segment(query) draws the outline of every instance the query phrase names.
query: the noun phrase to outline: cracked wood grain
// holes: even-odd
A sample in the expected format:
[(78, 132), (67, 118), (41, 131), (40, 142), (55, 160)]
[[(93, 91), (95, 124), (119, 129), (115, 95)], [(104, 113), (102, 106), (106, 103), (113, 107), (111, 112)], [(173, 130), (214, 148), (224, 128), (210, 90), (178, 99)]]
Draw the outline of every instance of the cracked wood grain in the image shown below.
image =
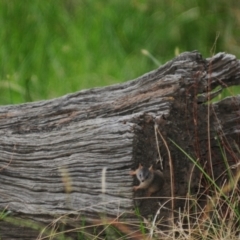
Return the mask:
[[(129, 170), (142, 162), (148, 165), (155, 162), (157, 151), (153, 128), (155, 121), (162, 116), (166, 116), (165, 124), (159, 123), (159, 127), (163, 132), (164, 136), (191, 147), (192, 142), (183, 131), (189, 130), (194, 125), (190, 121), (194, 114), (185, 115), (192, 103), (196, 104), (197, 97), (202, 97), (199, 106), (199, 121), (206, 123), (206, 118), (200, 117), (206, 114), (204, 105), (209, 99), (203, 94), (208, 94), (217, 86), (225, 87), (240, 84), (240, 62), (235, 56), (224, 53), (219, 53), (205, 60), (197, 51), (182, 54), (159, 68), (131, 81), (106, 87), (84, 90), (55, 99), (17, 105), (0, 106), (0, 209), (8, 208), (13, 215), (25, 219), (33, 219), (37, 222), (49, 223), (57, 216), (68, 214), (82, 215), (90, 221), (95, 219), (101, 213), (111, 216), (116, 216), (130, 212), (134, 209), (134, 205), (132, 189), (133, 183)], [(222, 124), (223, 134), (227, 126), (229, 136), (236, 135), (236, 131), (230, 131), (227, 118), (238, 118), (239, 106), (239, 98), (236, 97), (214, 104), (215, 113), (221, 121), (213, 121), (214, 131)], [(188, 183), (187, 175), (179, 170), (181, 156), (172, 149), (175, 167), (177, 193), (184, 195), (187, 190), (187, 185), (181, 185), (180, 179), (184, 175), (184, 184)], [(167, 155), (161, 150), (165, 159), (166, 186), (160, 195), (170, 198)], [(14, 233), (9, 233), (7, 225), (3, 224), (0, 231), (3, 237)], [(143, 215), (155, 212), (157, 204), (142, 211)], [(104, 192), (102, 191), (103, 169), (106, 169)], [(182, 163), (183, 168), (190, 169), (186, 158)], [(22, 239), (26, 239), (26, 232), (22, 231)], [(231, 122), (237, 129), (238, 121)], [(33, 231), (29, 239), (37, 234)], [(190, 128), (186, 130), (186, 122)]]

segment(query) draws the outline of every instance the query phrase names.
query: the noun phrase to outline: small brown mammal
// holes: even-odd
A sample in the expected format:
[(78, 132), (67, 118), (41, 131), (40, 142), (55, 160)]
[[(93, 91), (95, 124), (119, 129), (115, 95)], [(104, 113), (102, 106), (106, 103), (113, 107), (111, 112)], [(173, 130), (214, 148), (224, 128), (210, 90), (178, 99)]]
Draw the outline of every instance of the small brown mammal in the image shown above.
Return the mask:
[(149, 168), (145, 167), (143, 167), (140, 163), (139, 166), (135, 171), (131, 171), (130, 174), (131, 176), (136, 175), (140, 183), (138, 186), (134, 186), (133, 189), (135, 191), (139, 189), (146, 189), (147, 193), (147, 196), (151, 196), (154, 193), (158, 191), (163, 187), (164, 181), (164, 177), (162, 172), (158, 170), (153, 170), (153, 168), (151, 165)]

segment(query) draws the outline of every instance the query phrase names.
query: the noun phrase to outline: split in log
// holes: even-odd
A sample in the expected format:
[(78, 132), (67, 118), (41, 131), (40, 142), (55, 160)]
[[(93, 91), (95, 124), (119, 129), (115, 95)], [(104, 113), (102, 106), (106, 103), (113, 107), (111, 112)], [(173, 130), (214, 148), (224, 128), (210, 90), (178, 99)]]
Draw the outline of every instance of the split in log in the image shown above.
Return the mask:
[[(226, 176), (226, 163), (223, 159), (223, 150), (229, 166), (238, 166), (240, 153), (239, 122), (240, 97), (230, 97), (213, 104), (208, 104), (213, 97), (220, 93), (223, 88), (240, 84), (240, 61), (230, 54), (221, 53), (204, 60), (199, 53), (195, 51), (181, 54), (161, 67), (134, 80), (112, 86), (81, 91), (52, 100), (0, 107), (0, 209), (6, 209), (12, 213), (0, 226), (0, 234), (3, 239), (35, 239), (39, 233), (38, 227), (20, 225), (25, 220), (31, 220), (39, 226), (45, 226), (60, 216), (71, 216), (72, 220), (67, 223), (73, 226), (81, 221), (94, 222), (102, 214), (113, 217), (122, 216), (129, 221), (137, 219), (132, 213), (137, 206), (141, 214), (145, 217), (156, 213), (160, 202), (165, 208), (160, 212), (163, 224), (169, 225), (174, 212), (184, 208), (186, 196), (190, 194), (203, 201), (199, 204), (204, 206), (205, 202), (202, 197), (210, 191), (208, 180), (197, 167), (196, 163), (204, 169), (208, 175), (221, 187)], [(139, 162), (148, 167), (153, 164), (155, 169), (163, 169), (165, 183), (162, 190), (151, 196), (155, 198), (143, 199), (145, 192), (140, 190), (133, 194), (131, 187), (139, 183), (129, 175), (129, 170), (138, 168)], [(194, 159), (195, 164), (181, 149)], [(20, 231), (9, 231), (13, 226)], [(220, 86), (221, 89), (216, 92), (211, 91)]]

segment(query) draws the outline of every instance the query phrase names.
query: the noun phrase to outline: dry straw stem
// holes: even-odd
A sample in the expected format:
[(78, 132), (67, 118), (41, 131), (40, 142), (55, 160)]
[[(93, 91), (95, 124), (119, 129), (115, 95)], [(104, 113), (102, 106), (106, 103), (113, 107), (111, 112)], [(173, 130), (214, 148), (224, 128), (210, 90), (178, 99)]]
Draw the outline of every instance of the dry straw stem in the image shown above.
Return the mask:
[[(174, 213), (173, 215), (174, 207), (174, 188), (175, 190), (174, 181), (174, 176), (173, 165), (172, 161), (171, 154), (166, 141), (159, 130), (157, 124), (155, 124), (155, 129), (156, 129), (164, 144), (166, 148), (168, 155), (169, 165), (170, 171), (171, 191), (171, 206), (172, 220), (174, 219)], [(173, 222), (172, 223), (172, 225), (174, 225)], [(158, 143), (157, 146), (159, 146)], [(159, 149), (158, 151), (160, 152)]]

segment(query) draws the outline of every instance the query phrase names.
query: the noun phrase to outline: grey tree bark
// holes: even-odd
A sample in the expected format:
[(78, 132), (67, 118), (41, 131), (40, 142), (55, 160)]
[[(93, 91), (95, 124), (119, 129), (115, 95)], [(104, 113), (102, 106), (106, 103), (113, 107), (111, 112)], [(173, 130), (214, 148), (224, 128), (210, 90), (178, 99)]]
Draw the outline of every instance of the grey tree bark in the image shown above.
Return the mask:
[[(230, 97), (213, 104), (208, 104), (211, 99), (221, 93), (222, 88), (240, 84), (240, 62), (234, 55), (219, 53), (210, 58), (204, 59), (197, 51), (184, 53), (157, 69), (131, 81), (103, 88), (97, 88), (81, 91), (51, 100), (16, 105), (0, 106), (0, 208), (5, 213), (9, 213), (0, 224), (0, 236), (4, 239), (36, 239), (43, 227), (57, 219), (67, 221), (70, 226), (78, 226), (83, 219), (87, 222), (93, 222), (103, 214), (107, 216), (116, 217), (124, 215), (126, 221), (137, 221), (132, 213), (137, 205), (143, 217), (156, 213), (160, 203), (165, 205), (167, 210), (161, 211), (161, 216), (168, 224), (174, 210), (184, 207), (184, 201), (177, 199), (190, 193), (197, 196), (202, 193), (206, 193), (207, 183), (198, 168), (179, 148), (183, 150), (193, 158), (221, 185), (226, 167), (220, 150), (224, 148), (229, 166), (239, 166), (239, 114), (240, 96)], [(165, 181), (163, 189), (154, 195), (155, 199), (136, 199), (144, 196), (144, 191), (132, 193), (132, 186), (139, 183), (129, 175), (129, 170), (137, 168), (139, 163), (161, 169), (162, 164)], [(168, 201), (172, 197), (178, 197), (172, 201)], [(199, 184), (203, 186), (199, 192)], [(220, 88), (213, 92), (216, 87)]]

